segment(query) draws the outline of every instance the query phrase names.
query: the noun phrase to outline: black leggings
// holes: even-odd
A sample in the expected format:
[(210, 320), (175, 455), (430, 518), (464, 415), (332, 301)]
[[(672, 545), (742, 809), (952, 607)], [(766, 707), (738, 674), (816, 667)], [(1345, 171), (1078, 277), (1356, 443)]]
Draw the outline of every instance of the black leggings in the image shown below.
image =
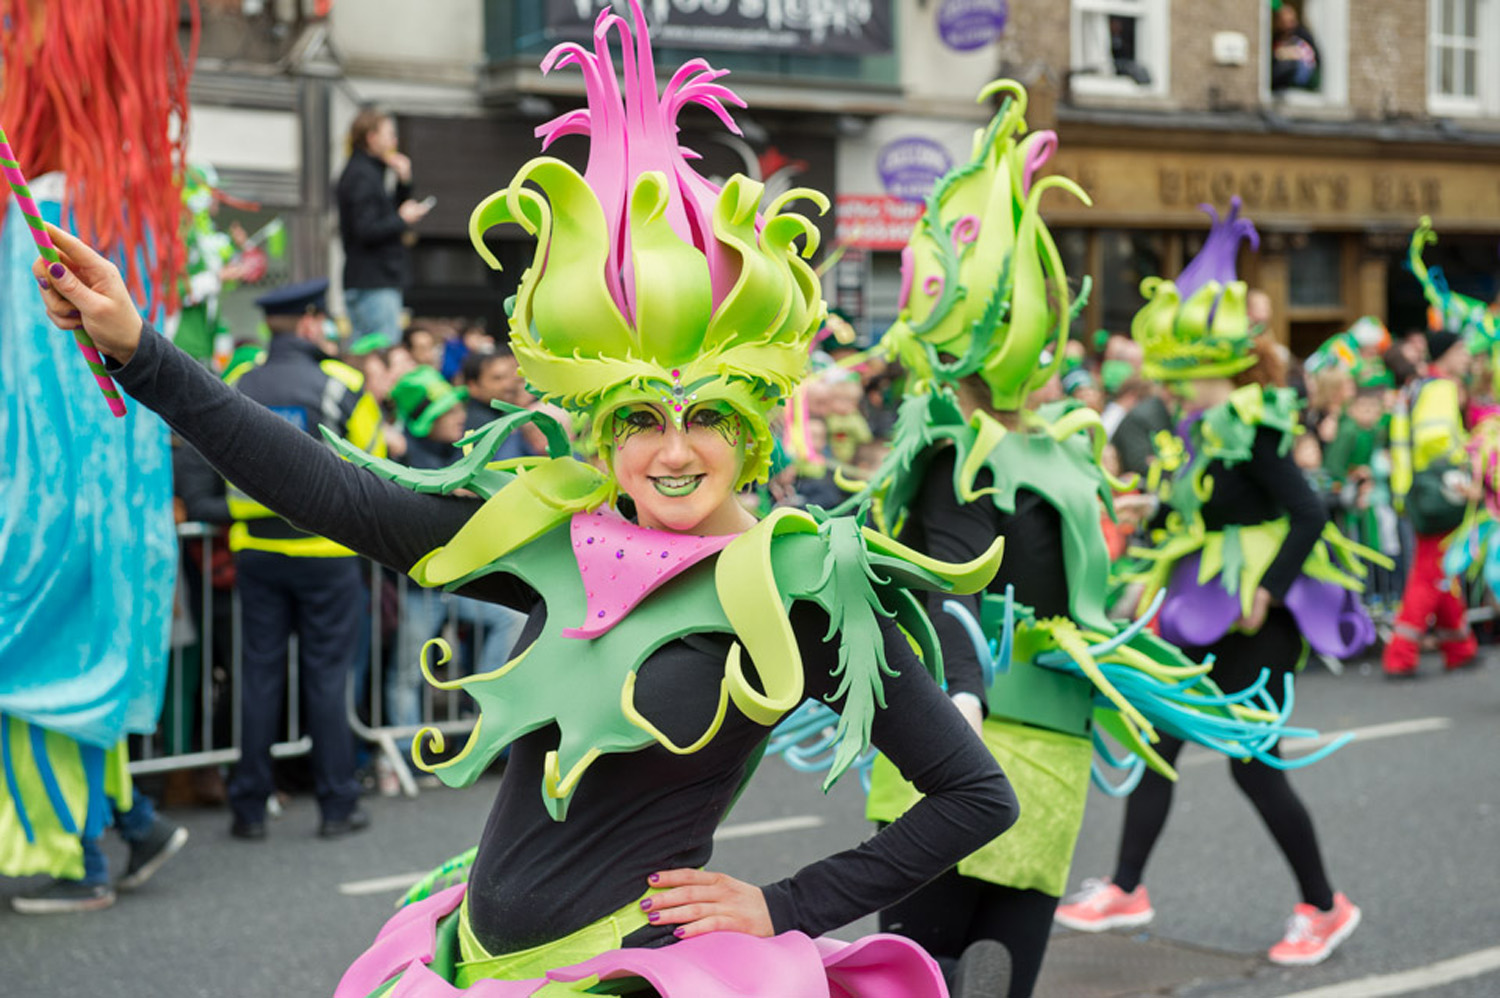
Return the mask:
[[(1333, 899), (1311, 818), (1283, 771), (1256, 761), (1229, 761), (1231, 775), (1241, 792), (1249, 799), (1286, 858), (1299, 885), (1303, 901), (1325, 911), (1332, 908)], [(1291, 672), (1302, 654), (1302, 638), (1293, 618), (1285, 608), (1271, 609), (1264, 627), (1255, 635), (1231, 634), (1211, 647), (1182, 649), (1192, 658), (1201, 660), (1208, 652), (1215, 655), (1212, 677), (1224, 692), (1235, 692), (1251, 685), (1263, 667), (1273, 672), (1266, 688), (1278, 704), (1282, 703), (1284, 676)], [(1139, 886), (1146, 863), (1167, 819), (1173, 796), (1173, 783), (1149, 770), (1128, 800), (1114, 884), (1127, 893)], [(1183, 741), (1164, 735), (1155, 747), (1168, 763), (1175, 763)]]
[(880, 930), (910, 937), (935, 957), (950, 980), (966, 945), (980, 939), (996, 939), (1010, 952), (1012, 967), (1009, 998), (1029, 998), (1042, 965), (1058, 899), (1042, 892), (1004, 887), (961, 875), (953, 868), (915, 893), (879, 913)]

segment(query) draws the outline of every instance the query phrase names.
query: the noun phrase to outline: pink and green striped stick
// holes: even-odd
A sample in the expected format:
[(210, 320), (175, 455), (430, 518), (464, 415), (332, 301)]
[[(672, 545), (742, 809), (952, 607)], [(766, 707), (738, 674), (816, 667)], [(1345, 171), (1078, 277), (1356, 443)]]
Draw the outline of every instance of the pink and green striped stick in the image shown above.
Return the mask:
[[(14, 194), (28, 225), (41, 257), (50, 264), (60, 262), (60, 257), (44, 227), (43, 222), (16, 157), (9, 144), (4, 129), (0, 126), (0, 169)], [(76, 342), (107, 401), (111, 412), (119, 418), (126, 414), (125, 404), (118, 389), (106, 371), (103, 360), (91, 338), (80, 326), (73, 331)]]

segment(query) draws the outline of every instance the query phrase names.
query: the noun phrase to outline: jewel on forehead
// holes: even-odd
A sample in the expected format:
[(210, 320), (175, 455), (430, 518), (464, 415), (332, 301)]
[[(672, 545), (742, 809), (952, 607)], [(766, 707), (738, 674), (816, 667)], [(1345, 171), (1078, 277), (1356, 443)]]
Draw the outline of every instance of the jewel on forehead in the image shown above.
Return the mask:
[(672, 369), (671, 374), (673, 381), (669, 393), (661, 396), (662, 401), (672, 407), (673, 414), (672, 418), (678, 429), (682, 429), (683, 421), (682, 415), (688, 402), (697, 401), (698, 393), (688, 393), (682, 383), (680, 369)]

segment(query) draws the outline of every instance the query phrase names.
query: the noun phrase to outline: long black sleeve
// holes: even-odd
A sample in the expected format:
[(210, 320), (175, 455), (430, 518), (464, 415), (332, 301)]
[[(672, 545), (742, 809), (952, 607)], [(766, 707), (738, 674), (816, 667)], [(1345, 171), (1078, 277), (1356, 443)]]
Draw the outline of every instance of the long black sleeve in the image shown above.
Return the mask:
[[(477, 499), (418, 494), (341, 459), (333, 450), (222, 382), (147, 325), (136, 353), (127, 365), (115, 367), (112, 373), (125, 392), (156, 412), (222, 474), (251, 497), (302, 529), (333, 540), (403, 573), (433, 549), (447, 542), (480, 506)], [(486, 597), (524, 609), (535, 599), (528, 589), (507, 594), (492, 584), (486, 586)]]
[[(925, 796), (905, 814), (860, 845), (807, 866), (792, 876), (762, 888), (776, 931), (797, 929), (816, 936), (897, 902), (1012, 826), (1020, 812), (1010, 785), (995, 760), (949, 700), (931, 680), (897, 627), (883, 626), (886, 657), (898, 674), (885, 680), (887, 707), (876, 712), (871, 740)], [(809, 696), (824, 696), (834, 688), (837, 644), (822, 642), (828, 619), (820, 613), (801, 612), (799, 603), (792, 617), (804, 654)], [(808, 649), (821, 649), (821, 660), (808, 654)]]

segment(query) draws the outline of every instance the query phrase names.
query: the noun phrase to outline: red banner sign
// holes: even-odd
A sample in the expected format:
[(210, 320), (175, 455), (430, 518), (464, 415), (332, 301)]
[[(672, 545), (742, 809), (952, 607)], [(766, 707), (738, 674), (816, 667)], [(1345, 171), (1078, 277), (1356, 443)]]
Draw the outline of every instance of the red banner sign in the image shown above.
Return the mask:
[(900, 250), (906, 245), (924, 209), (924, 203), (904, 200), (888, 195), (869, 195), (841, 194), (836, 197), (836, 240), (851, 247), (878, 250)]

